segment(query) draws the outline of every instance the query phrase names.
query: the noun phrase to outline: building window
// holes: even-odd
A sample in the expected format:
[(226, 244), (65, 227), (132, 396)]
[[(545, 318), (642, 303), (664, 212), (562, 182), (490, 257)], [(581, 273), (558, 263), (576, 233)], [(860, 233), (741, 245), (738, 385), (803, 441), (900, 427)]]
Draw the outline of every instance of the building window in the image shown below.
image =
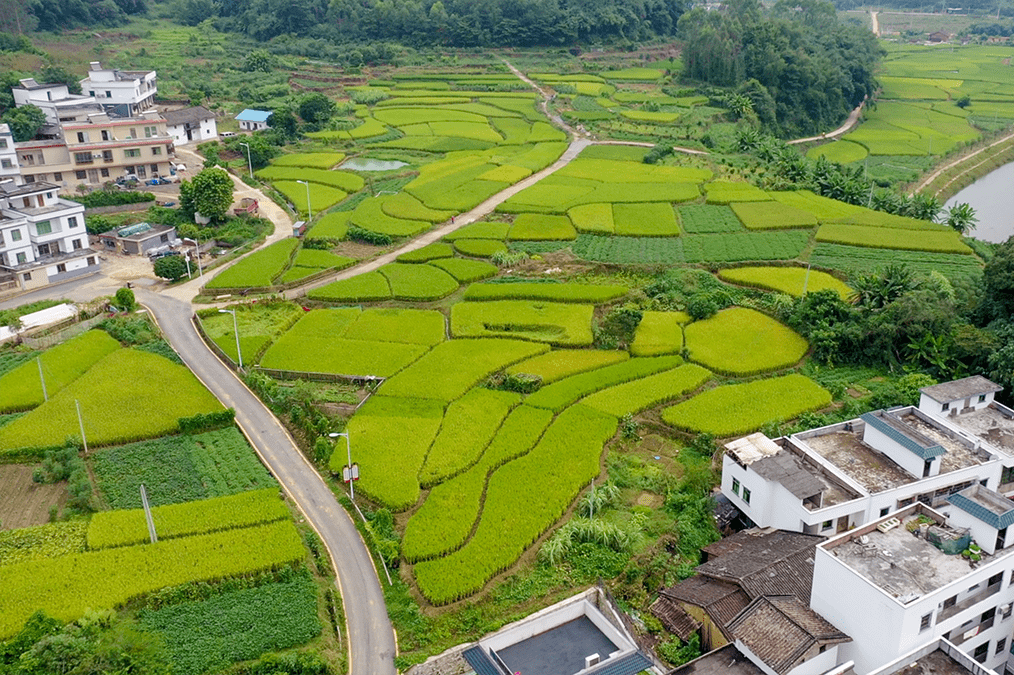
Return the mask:
[(154, 176), (155, 175), (159, 173), (159, 165), (157, 164), (152, 164), (150, 166), (151, 172)]
[(7, 169), (13, 168), (13, 164), (10, 159), (5, 158), (0, 160), (0, 167)]
[(737, 478), (733, 478), (732, 485), (732, 490), (735, 494), (739, 495), (740, 489), (740, 482)]
[(36, 176), (34, 175), (27, 175), (24, 177), (26, 183), (34, 183), (36, 180)]
[(956, 604), (957, 595), (952, 596), (944, 601), (942, 607), (944, 609), (948, 609)]
[(73, 248), (74, 250), (78, 250), (82, 249), (82, 240), (78, 239), (74, 239), (76, 240), (73, 240)]
[(879, 512), (880, 517), (882, 517), (886, 516), (889, 512), (889, 507), (885, 507), (881, 509), (880, 510), (880, 514)]
[(932, 613), (922, 616), (920, 626), (920, 632), (923, 632), (929, 629), (931, 625)]
[(92, 154), (89, 152), (74, 153), (74, 159), (76, 164), (89, 164), (93, 163)]
[(145, 126), (145, 136), (150, 138), (158, 135), (157, 126)]
[(108, 141), (110, 140), (110, 136), (108, 131), (106, 130), (102, 130), (101, 133), (101, 137), (103, 141)]
[(77, 217), (69, 217), (68, 220), (68, 227), (70, 228), (74, 228), (78, 226), (78, 224)]
[(1006, 644), (1006, 638), (1002, 638), (997, 641), (995, 650), (995, 654), (1000, 654), (1005, 650)]
[(129, 137), (133, 139), (138, 137), (137, 136), (137, 132), (136, 128), (130, 128), (129, 131)]
[(114, 161), (113, 154), (111, 150), (104, 150), (102, 154), (103, 156), (103, 161), (108, 163)]
[(987, 586), (990, 586), (1001, 583), (1003, 578), (1003, 571), (990, 577), (987, 582)]
[[(27, 260), (26, 255), (23, 251), (16, 254), (16, 259), (18, 264), (24, 264)], [(30, 280), (30, 274), (26, 276), (26, 280)]]
[(88, 132), (77, 132), (77, 139), (79, 143), (87, 143), (89, 140)]
[(101, 177), (108, 178), (110, 174), (109, 175), (109, 170), (106, 168), (102, 168), (101, 167), (100, 172)]
[(79, 170), (75, 172), (76, 179), (81, 180), (85, 180), (86, 178), (86, 171), (80, 170)]
[(57, 267), (57, 272), (60, 273), (66, 272), (66, 265), (64, 264), (58, 264)]
[(988, 656), (989, 644), (988, 639), (986, 642), (976, 648), (973, 654), (973, 658), (980, 663), (984, 663)]
[(135, 157), (139, 157), (141, 153), (139, 149), (126, 149), (124, 152), (125, 157), (129, 157), (131, 158)]
[(0, 149), (5, 149), (8, 147), (7, 140), (4, 138), (0, 138)]
[(152, 155), (155, 156), (161, 155), (162, 148), (159, 146), (155, 146), (153, 147), (152, 148)]
[(1008, 604), (1001, 606), (1001, 620), (1004, 620), (1010, 618), (1014, 609), (1014, 603), (1008, 603)]
[(167, 243), (169, 239), (169, 238), (168, 234), (162, 234), (160, 237), (160, 242), (163, 243)]
[(742, 494), (742, 498), (745, 503), (750, 504), (751, 491), (747, 488), (743, 487)]
[(985, 402), (986, 400), (986, 395), (984, 394), (980, 394), (978, 397), (978, 402), (981, 403)]
[(826, 520), (828, 521), (823, 521), (821, 527), (822, 531), (830, 530), (833, 526), (833, 520)]
[(93, 256), (91, 256), (87, 258), (87, 262), (88, 266), (94, 266), (96, 263), (96, 258)]
[(10, 231), (11, 241), (21, 241), (22, 237), (22, 232), (18, 229)]
[(38, 235), (50, 234), (52, 231), (52, 226), (50, 221), (42, 221), (37, 223), (36, 227)]
[(89, 95), (93, 97), (95, 96), (95, 91), (93, 90), (89, 90)]
[(34, 165), (34, 155), (30, 153), (21, 155), (20, 160), (22, 164), (27, 165)]
[(944, 403), (942, 406), (942, 411), (948, 411), (950, 408), (950, 403)]
[(62, 182), (63, 178), (62, 176), (62, 172), (55, 172), (54, 175), (54, 180), (58, 182)]
[(111, 92), (110, 90), (106, 90), (105, 92), (105, 96), (108, 98), (112, 97), (111, 96)]

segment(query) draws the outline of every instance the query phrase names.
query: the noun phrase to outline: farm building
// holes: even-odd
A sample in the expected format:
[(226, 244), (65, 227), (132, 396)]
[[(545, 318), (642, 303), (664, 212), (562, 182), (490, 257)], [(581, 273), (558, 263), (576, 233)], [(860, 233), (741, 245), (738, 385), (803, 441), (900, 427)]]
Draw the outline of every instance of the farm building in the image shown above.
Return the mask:
[(201, 142), (213, 139), (218, 136), (215, 114), (202, 106), (195, 106), (178, 110), (167, 111), (163, 113), (168, 133), (173, 137), (175, 144), (181, 145), (193, 142)]
[(256, 131), (269, 128), (268, 119), (271, 115), (271, 111), (265, 111), (250, 109), (245, 109), (235, 117), (241, 130), (252, 131)]
[(177, 240), (175, 227), (158, 225), (142, 222), (127, 227), (109, 231), (99, 235), (99, 240), (104, 248), (111, 251), (118, 250), (126, 254), (141, 255), (152, 249), (167, 245)]

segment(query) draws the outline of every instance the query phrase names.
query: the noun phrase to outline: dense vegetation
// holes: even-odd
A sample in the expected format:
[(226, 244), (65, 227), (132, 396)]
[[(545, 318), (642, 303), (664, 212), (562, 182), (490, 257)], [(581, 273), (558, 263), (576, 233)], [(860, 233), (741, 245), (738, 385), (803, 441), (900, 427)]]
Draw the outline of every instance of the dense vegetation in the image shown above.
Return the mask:
[(757, 0), (741, 0), (727, 4), (724, 11), (707, 11), (697, 7), (680, 18), (679, 32), (685, 43), (684, 60), (687, 76), (714, 85), (738, 88), (733, 103), (747, 116), (751, 111), (765, 127), (785, 136), (809, 135), (833, 128), (876, 87), (873, 72), (881, 51), (876, 39), (868, 29), (839, 21), (831, 4), (817, 0), (801, 2), (777, 2), (770, 11), (763, 11)]

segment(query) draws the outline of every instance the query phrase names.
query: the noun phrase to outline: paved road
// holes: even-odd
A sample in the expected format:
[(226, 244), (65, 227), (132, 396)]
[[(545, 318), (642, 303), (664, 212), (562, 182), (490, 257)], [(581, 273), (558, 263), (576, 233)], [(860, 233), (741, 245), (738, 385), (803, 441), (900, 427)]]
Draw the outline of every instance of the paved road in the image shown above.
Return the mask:
[(351, 675), (394, 675), (395, 638), (387, 613), (382, 590), (370, 556), (349, 515), (339, 504), (326, 484), (300, 452), (292, 438), (269, 410), (204, 344), (190, 320), (193, 311), (189, 303), (139, 288), (136, 296), (152, 313), (167, 339), (186, 364), (223, 404), (236, 409), (236, 420), (266, 465), (320, 536), (332, 556), (347, 617)]

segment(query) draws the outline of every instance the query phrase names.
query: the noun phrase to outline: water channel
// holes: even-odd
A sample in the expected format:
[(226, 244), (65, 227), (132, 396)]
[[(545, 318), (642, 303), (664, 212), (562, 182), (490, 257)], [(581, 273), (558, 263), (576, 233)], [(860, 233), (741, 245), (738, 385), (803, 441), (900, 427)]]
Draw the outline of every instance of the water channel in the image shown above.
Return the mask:
[(959, 203), (968, 203), (975, 209), (978, 220), (977, 224), (970, 234), (975, 238), (994, 243), (1002, 243), (1014, 234), (1014, 177), (1014, 163), (1009, 163), (1000, 167), (966, 187), (946, 202), (947, 208)]
[(387, 171), (397, 169), (408, 165), (407, 163), (395, 160), (383, 160), (364, 158), (355, 158), (344, 161), (338, 168), (355, 171), (370, 172)]

